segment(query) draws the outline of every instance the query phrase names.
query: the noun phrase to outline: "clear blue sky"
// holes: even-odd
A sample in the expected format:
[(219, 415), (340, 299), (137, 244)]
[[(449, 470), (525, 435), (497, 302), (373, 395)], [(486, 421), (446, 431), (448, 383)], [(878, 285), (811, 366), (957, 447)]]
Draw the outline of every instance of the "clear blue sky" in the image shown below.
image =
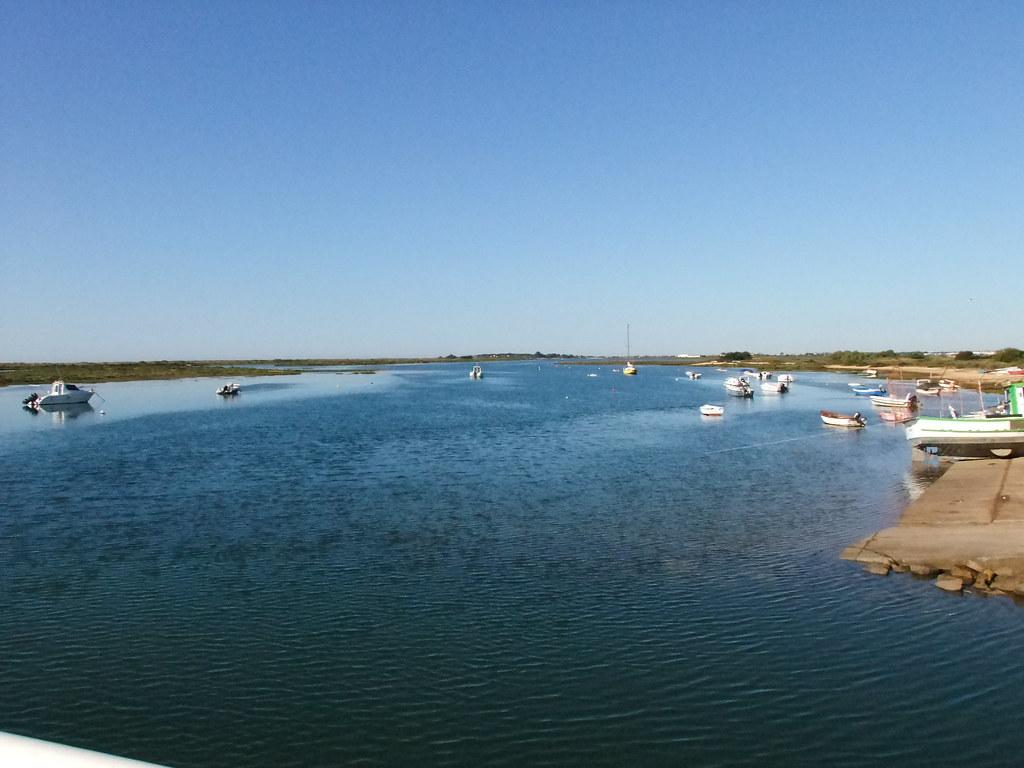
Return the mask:
[(626, 321), (632, 324), (633, 353), (968, 348), (1021, 345), (1021, 258), (1024, 235), (1024, 4), (991, 2), (492, 2), (0, 2), (0, 360), (53, 360), (466, 354), (496, 350), (624, 353)]

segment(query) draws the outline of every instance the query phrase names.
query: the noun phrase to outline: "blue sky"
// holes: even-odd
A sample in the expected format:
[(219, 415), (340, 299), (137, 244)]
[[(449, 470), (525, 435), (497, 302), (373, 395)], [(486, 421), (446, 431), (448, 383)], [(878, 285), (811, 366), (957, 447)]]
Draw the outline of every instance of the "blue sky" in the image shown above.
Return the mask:
[(1020, 345), (1020, 264), (1024, 233), (1024, 8), (1019, 3), (581, 2), (508, 3), (0, 2), (0, 360), (49, 360), (408, 355), (540, 350), (598, 354), (624, 353), (625, 324), (631, 322), (634, 353), (970, 348)]

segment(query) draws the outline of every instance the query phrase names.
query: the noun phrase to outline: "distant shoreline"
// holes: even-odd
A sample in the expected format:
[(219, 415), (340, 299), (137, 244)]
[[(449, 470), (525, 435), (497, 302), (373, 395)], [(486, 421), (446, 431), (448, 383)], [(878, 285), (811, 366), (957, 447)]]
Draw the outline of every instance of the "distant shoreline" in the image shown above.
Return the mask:
[[(0, 362), (0, 386), (43, 384), (60, 378), (73, 383), (184, 379), (189, 378), (238, 378), (255, 376), (296, 375), (308, 372), (310, 368), (361, 366), (358, 372), (373, 372), (364, 370), (368, 366), (446, 363), (478, 363), (548, 359), (548, 356), (504, 354), (474, 356), (427, 358), (254, 359), (246, 360), (145, 361), (131, 362), (83, 362), (65, 363), (43, 362), (19, 363)], [(561, 360), (566, 356), (549, 356)], [(262, 368), (256, 366), (278, 366)]]
[[(545, 354), (502, 353), (498, 354), (408, 358), (276, 358), (270, 359), (55, 363), (51, 362), (9, 363), (0, 362), (0, 386), (48, 383), (59, 378), (75, 383), (203, 378), (238, 378), (255, 376), (296, 375), (320, 368), (351, 367), (363, 372), (368, 367), (433, 364), (484, 364), (488, 363), (546, 361), (562, 365), (580, 366), (623, 365), (627, 359), (619, 356), (610, 357)], [(925, 359), (866, 357), (867, 362), (859, 364), (841, 364), (834, 362), (835, 354), (761, 356), (739, 360), (723, 360), (712, 357), (684, 358), (660, 356), (630, 358), (636, 366), (715, 367), (731, 369), (752, 368), (791, 371), (849, 372), (852, 376), (871, 367), (877, 371), (879, 378), (951, 378), (964, 387), (976, 387), (979, 381), (984, 389), (998, 390), (1008, 381), (1007, 375), (990, 370), (1007, 364), (990, 359), (956, 360), (948, 357), (930, 356)]]

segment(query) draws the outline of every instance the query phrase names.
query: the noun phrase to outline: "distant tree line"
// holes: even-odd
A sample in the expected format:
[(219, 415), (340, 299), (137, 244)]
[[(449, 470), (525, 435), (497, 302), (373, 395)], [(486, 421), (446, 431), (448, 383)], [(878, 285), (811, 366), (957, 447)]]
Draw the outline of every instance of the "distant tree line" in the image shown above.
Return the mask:
[(999, 350), (993, 355), (993, 359), (1000, 362), (1014, 362), (1024, 360), (1024, 352), (1020, 349), (1011, 347), (1007, 347)]
[[(846, 365), (865, 365), (884, 358), (922, 360), (928, 359), (929, 354), (918, 350), (898, 352), (892, 349), (887, 349), (876, 353), (853, 350), (840, 350), (828, 354), (829, 361), (835, 364)], [(1018, 348), (1009, 347), (998, 350), (987, 358), (999, 362), (1016, 362), (1024, 359), (1024, 351)], [(958, 352), (953, 356), (955, 360), (966, 361), (980, 358), (973, 351), (963, 350)]]
[(537, 351), (531, 354), (529, 353), (490, 353), (467, 355), (461, 355), (449, 354), (440, 359), (449, 360), (474, 360), (491, 358), (516, 359), (565, 359), (578, 357), (574, 354), (546, 353)]

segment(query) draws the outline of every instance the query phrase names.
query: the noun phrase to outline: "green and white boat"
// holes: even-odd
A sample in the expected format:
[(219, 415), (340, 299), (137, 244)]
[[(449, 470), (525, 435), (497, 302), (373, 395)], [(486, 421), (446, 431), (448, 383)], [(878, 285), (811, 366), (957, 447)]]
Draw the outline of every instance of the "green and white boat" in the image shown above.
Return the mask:
[(912, 447), (927, 453), (958, 458), (1024, 458), (1024, 380), (1009, 384), (1006, 390), (1006, 403), (1005, 412), (996, 414), (986, 411), (964, 417), (946, 418), (920, 416), (916, 422), (907, 427), (906, 436)]

